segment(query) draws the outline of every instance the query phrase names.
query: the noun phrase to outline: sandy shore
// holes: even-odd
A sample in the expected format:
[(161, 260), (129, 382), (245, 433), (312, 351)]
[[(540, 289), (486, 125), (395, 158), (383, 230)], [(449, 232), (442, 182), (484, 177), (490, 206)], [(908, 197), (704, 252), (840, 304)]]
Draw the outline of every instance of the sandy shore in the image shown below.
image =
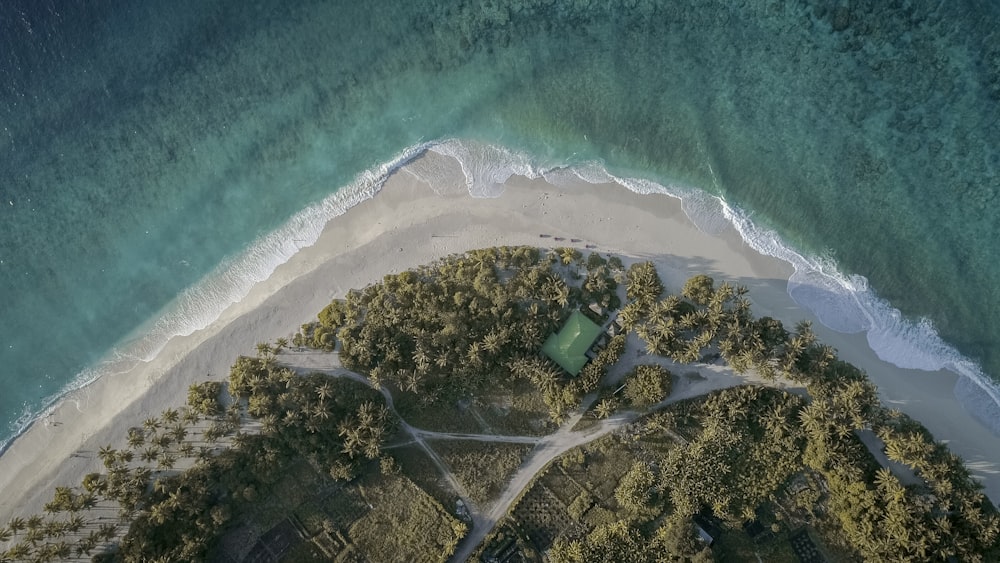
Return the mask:
[[(38, 513), (57, 485), (77, 485), (85, 474), (102, 468), (95, 452), (103, 445), (124, 446), (126, 430), (169, 407), (183, 406), (188, 385), (211, 377), (223, 380), (237, 354), (252, 354), (256, 343), (290, 336), (333, 298), (378, 280), (386, 273), (401, 271), (447, 254), (492, 245), (592, 246), (597, 250), (657, 261), (668, 287), (676, 291), (690, 274), (703, 273), (749, 286), (756, 314), (775, 316), (790, 325), (802, 319), (812, 320), (820, 339), (838, 349), (841, 357), (866, 370), (886, 403), (916, 418), (967, 461), (993, 501), (1000, 499), (1000, 439), (966, 412), (954, 397), (955, 376), (947, 372), (932, 373), (901, 369), (879, 360), (861, 334), (845, 335), (827, 330), (786, 295), (790, 265), (754, 252), (732, 228), (717, 236), (704, 235), (687, 220), (677, 200), (659, 195), (639, 195), (617, 186), (577, 183), (559, 188), (541, 180), (511, 179), (498, 199), (475, 199), (468, 197), (457, 161), (429, 153), (437, 170), (434, 188), (405, 169), (392, 176), (380, 194), (330, 222), (317, 244), (298, 253), (210, 326), (191, 335), (172, 339), (155, 359), (123, 374), (105, 377), (68, 397), (49, 417), (36, 423), (0, 457), (0, 523), (12, 516)], [(430, 162), (426, 160), (412, 168), (418, 172)], [(566, 239), (539, 238), (541, 233)]]

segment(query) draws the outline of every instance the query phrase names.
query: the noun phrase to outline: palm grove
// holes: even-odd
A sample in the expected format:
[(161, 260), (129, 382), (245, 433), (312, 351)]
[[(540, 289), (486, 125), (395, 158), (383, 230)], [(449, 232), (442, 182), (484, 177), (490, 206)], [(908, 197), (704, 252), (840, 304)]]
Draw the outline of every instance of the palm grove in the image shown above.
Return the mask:
[[(635, 263), (626, 270), (620, 259), (591, 254), (585, 261), (577, 250), (500, 247), (473, 251), (383, 279), (330, 304), (292, 339), (294, 345), (339, 351), (343, 366), (366, 377), (371, 386), (322, 374), (299, 375), (275, 361), (286, 341), (260, 346), (257, 357), (238, 357), (225, 387), (213, 381), (191, 387), (185, 409), (167, 411), (128, 432), (124, 446), (100, 450), (105, 471), (87, 475), (79, 488), (59, 487), (44, 516), (16, 518), (0, 529), (0, 540), (8, 544), (0, 559), (51, 561), (98, 552), (96, 559), (131, 561), (201, 560), (244, 507), (259, 501), (289, 465), (305, 462), (335, 480), (348, 481), (377, 468), (398, 421), (377, 388), (395, 395), (401, 416), (528, 380), (542, 396), (553, 423), (559, 423), (592, 392), (608, 397), (597, 405), (605, 416), (622, 403), (600, 387), (609, 368), (620, 361), (628, 333), (637, 335), (650, 354), (689, 364), (716, 354), (735, 370), (794, 381), (808, 389), (808, 400), (774, 389), (747, 386), (706, 398), (696, 417), (701, 430), (691, 442), (654, 463), (638, 463), (623, 479), (616, 497), (627, 515), (555, 544), (550, 555), (557, 561), (586, 561), (613, 555), (621, 560), (652, 561), (698, 554), (710, 557), (694, 540), (691, 516), (705, 510), (736, 526), (795, 475), (807, 471), (826, 481), (826, 505), (839, 523), (844, 544), (865, 560), (933, 561), (944, 560), (981, 561), (996, 558), (1000, 520), (963, 464), (916, 422), (883, 408), (864, 374), (817, 341), (806, 323), (790, 331), (775, 319), (753, 317), (746, 290), (699, 275), (687, 281), (680, 295), (667, 295), (652, 262)], [(575, 378), (538, 353), (546, 337), (559, 328), (573, 310), (595, 303), (609, 310), (619, 309), (618, 284), (625, 282), (626, 300), (617, 317), (625, 332), (614, 337)], [(624, 396), (628, 408), (644, 410), (669, 391), (669, 374), (651, 366), (638, 366), (628, 375)], [(886, 444), (887, 456), (916, 470), (924, 483), (904, 487), (892, 473), (878, 467), (854, 431), (872, 428)], [(465, 530), (452, 524), (435, 544), (440, 558), (448, 557)], [(117, 505), (116, 518), (89, 516), (98, 503)], [(181, 459), (189, 461), (185, 470), (174, 469)]]

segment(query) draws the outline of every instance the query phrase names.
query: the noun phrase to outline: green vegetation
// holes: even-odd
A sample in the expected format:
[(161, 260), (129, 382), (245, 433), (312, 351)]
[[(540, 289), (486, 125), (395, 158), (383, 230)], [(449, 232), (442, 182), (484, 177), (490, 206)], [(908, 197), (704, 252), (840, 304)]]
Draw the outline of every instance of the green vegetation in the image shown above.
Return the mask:
[(380, 486), (367, 488), (366, 500), (375, 507), (353, 523), (349, 530), (349, 537), (358, 550), (368, 561), (376, 561), (408, 563), (412, 561), (441, 561), (442, 556), (453, 552), (460, 538), (465, 535), (467, 525), (450, 517), (442, 507), (408, 479), (399, 477), (387, 476), (380, 478)]
[(632, 406), (643, 408), (655, 404), (668, 396), (672, 386), (671, 373), (666, 369), (657, 365), (638, 365), (626, 375), (626, 381), (624, 391), (624, 396)]
[(207, 381), (197, 384), (191, 385), (189, 389), (187, 403), (188, 407), (196, 414), (202, 416), (214, 416), (220, 414), (223, 408), (219, 398), (222, 391), (222, 383), (215, 381)]
[(535, 445), (497, 442), (483, 442), (460, 440), (445, 441), (437, 440), (430, 443), (431, 447), (438, 453), (464, 487), (473, 502), (484, 505), (501, 491), (507, 480), (517, 469)]
[[(43, 516), (16, 518), (0, 529), (0, 561), (51, 561), (92, 555), (99, 561), (192, 561), (270, 557), (291, 561), (444, 561), (453, 553), (468, 530), (469, 511), (494, 499), (533, 448), (534, 438), (583, 408), (594, 412), (572, 435), (593, 441), (570, 450), (536, 476), (480, 551), (484, 554), (516, 553), (530, 561), (547, 551), (550, 562), (625, 561), (795, 560), (794, 546), (812, 543), (836, 560), (899, 561), (991, 561), (1000, 559), (1000, 517), (961, 462), (918, 423), (881, 406), (866, 375), (817, 341), (807, 323), (788, 330), (777, 320), (752, 316), (745, 289), (696, 275), (675, 295), (667, 295), (652, 263), (635, 263), (626, 270), (620, 260), (570, 249), (496, 248), (475, 251), (396, 275), (330, 304), (292, 340), (295, 345), (338, 352), (344, 368), (322, 373), (296, 372), (285, 341), (258, 344), (257, 356), (237, 358), (226, 383), (207, 382), (189, 387), (186, 408), (168, 410), (127, 431), (120, 450), (108, 445), (98, 452), (105, 471), (85, 475), (80, 487), (58, 487)], [(720, 357), (734, 370), (792, 382), (807, 391), (803, 397), (766, 386), (739, 386), (680, 403), (669, 396), (676, 381), (662, 358), (690, 364)], [(574, 377), (540, 354), (543, 341), (573, 315), (606, 322), (619, 304), (618, 282), (624, 280), (627, 301), (616, 317), (624, 332), (600, 338), (594, 357)], [(858, 435), (871, 430), (885, 443), (885, 454), (904, 469), (881, 467)], [(621, 359), (639, 356), (628, 335), (635, 334), (651, 358), (614, 369), (625, 377), (620, 388), (606, 376)]]
[[(621, 453), (642, 460), (609, 474), (607, 463), (589, 458), (577, 480), (617, 483), (612, 500), (605, 489), (585, 490), (550, 510), (516, 508), (511, 512), (515, 528), (525, 530), (537, 549), (552, 548), (553, 561), (582, 561), (608, 559), (633, 561), (668, 560), (679, 552), (694, 560), (709, 554), (691, 541), (691, 519), (705, 514), (729, 531), (717, 549), (739, 550), (741, 523), (755, 521), (763, 508), (773, 533), (790, 531), (779, 519), (787, 510), (774, 502), (779, 500), (810, 513), (795, 522), (818, 529), (830, 549), (847, 558), (870, 560), (940, 560), (985, 561), (997, 558), (1000, 519), (960, 461), (917, 424), (884, 409), (863, 373), (837, 358), (833, 350), (818, 343), (806, 323), (789, 332), (777, 320), (752, 317), (745, 289), (723, 284), (717, 288), (709, 276), (697, 276), (686, 283), (681, 296), (661, 297), (662, 285), (651, 267), (637, 264), (628, 269), (628, 302), (619, 316), (622, 325), (637, 332), (649, 352), (688, 364), (716, 351), (737, 371), (753, 371), (767, 378), (781, 377), (807, 387), (809, 400), (761, 387), (742, 387), (713, 394), (698, 405), (694, 427), (675, 431), (676, 417), (651, 416), (645, 430), (680, 443), (665, 453)], [(872, 427), (885, 441), (889, 457), (914, 469), (921, 478), (905, 487), (893, 473), (879, 466), (853, 432)], [(640, 392), (657, 379), (637, 368), (627, 376), (624, 396), (631, 405), (641, 407), (661, 394)], [(621, 403), (608, 396), (594, 407), (598, 417), (607, 417)], [(539, 521), (559, 522), (563, 519), (585, 524), (584, 534), (569, 524), (538, 531)], [(820, 486), (790, 493), (789, 486), (804, 477)], [(776, 558), (788, 558), (788, 543), (767, 546)], [(551, 477), (545, 476), (534, 485), (550, 491)], [(536, 502), (530, 491), (521, 503)]]
[(564, 249), (548, 258), (532, 247), (503, 247), (472, 251), (464, 255), (448, 257), (435, 264), (383, 278), (383, 283), (350, 292), (344, 301), (335, 301), (320, 313), (318, 325), (312, 325), (313, 334), (321, 328), (335, 332), (341, 344), (340, 359), (347, 368), (366, 375), (374, 385), (385, 385), (400, 393), (399, 405), (418, 404), (421, 410), (433, 407), (449, 408), (456, 400), (511, 388), (519, 380), (531, 381), (542, 394), (553, 421), (560, 421), (585, 393), (594, 390), (603, 371), (593, 369), (576, 379), (566, 378), (557, 365), (537, 355), (545, 339), (555, 332), (575, 310), (593, 303), (612, 303), (616, 273), (600, 257), (587, 261), (592, 265), (587, 274), (591, 289), (577, 287), (566, 269), (582, 261), (579, 251)]

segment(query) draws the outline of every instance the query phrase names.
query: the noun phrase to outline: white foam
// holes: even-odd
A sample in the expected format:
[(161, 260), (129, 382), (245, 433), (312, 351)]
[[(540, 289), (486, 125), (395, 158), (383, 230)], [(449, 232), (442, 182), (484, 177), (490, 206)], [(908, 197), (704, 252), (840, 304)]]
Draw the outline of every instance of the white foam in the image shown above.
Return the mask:
[(243, 299), (256, 284), (267, 279), (275, 270), (300, 250), (315, 244), (328, 221), (347, 212), (350, 208), (374, 196), (392, 173), (431, 147), (433, 143), (424, 143), (407, 148), (388, 161), (361, 173), (350, 183), (318, 203), (302, 210), (277, 229), (257, 239), (238, 255), (226, 260), (200, 281), (183, 291), (147, 323), (132, 332), (132, 336), (125, 339), (110, 350), (102, 360), (80, 372), (66, 387), (41, 402), (44, 406), (39, 412), (26, 405), (23, 413), (14, 424), (17, 430), (14, 436), (0, 444), (0, 454), (36, 420), (49, 415), (66, 396), (103, 376), (129, 371), (139, 363), (152, 361), (172, 337), (186, 336), (208, 326), (220, 317), (224, 310)]
[[(427, 150), (455, 158), (460, 164), (467, 192), (473, 197), (492, 198), (502, 195), (504, 182), (514, 175), (535, 179), (542, 177), (556, 185), (568, 185), (575, 177), (594, 184), (615, 182), (639, 194), (662, 194), (681, 200), (684, 212), (701, 231), (716, 235), (731, 224), (755, 251), (789, 262), (795, 270), (788, 283), (788, 294), (801, 306), (813, 312), (824, 326), (844, 333), (866, 332), (869, 345), (881, 359), (903, 368), (936, 371), (944, 368), (961, 375), (955, 394), (974, 415), (1000, 434), (1000, 388), (973, 363), (941, 339), (928, 319), (912, 322), (873, 292), (864, 276), (842, 274), (830, 257), (808, 257), (787, 246), (776, 234), (755, 224), (748, 213), (702, 190), (676, 185), (666, 186), (647, 179), (614, 176), (600, 162), (588, 162), (570, 167), (537, 165), (529, 156), (504, 147), (453, 138), (411, 146), (387, 162), (359, 174), (354, 181), (317, 204), (302, 210), (280, 228), (256, 240), (246, 251), (222, 264), (197, 284), (181, 293), (153, 322), (136, 331), (139, 336), (114, 348), (105, 360), (82, 372), (68, 388), (45, 401), (46, 407), (41, 414), (27, 411), (18, 421), (19, 435), (36, 418), (49, 414), (61, 397), (105, 374), (129, 370), (139, 361), (151, 361), (171, 337), (188, 335), (214, 322), (226, 308), (244, 298), (254, 285), (268, 278), (274, 270), (303, 248), (313, 245), (328, 221), (378, 193), (388, 176)], [(440, 179), (433, 168), (422, 167), (414, 173), (433, 186)], [(0, 444), (0, 453), (9, 445), (9, 441)]]
[(447, 139), (433, 145), (430, 149), (437, 153), (455, 158), (459, 163), (466, 180), (468, 192), (471, 196), (481, 198), (498, 198), (503, 192), (503, 184), (512, 176), (519, 175), (534, 179), (542, 176), (544, 172), (533, 165), (531, 159), (525, 155), (513, 151), (504, 147), (465, 140)]
[(277, 267), (286, 262), (300, 250), (315, 244), (327, 223), (332, 219), (345, 213), (352, 207), (374, 196), (382, 188), (388, 176), (433, 145), (426, 143), (407, 148), (389, 161), (362, 172), (351, 182), (320, 202), (301, 210), (279, 228), (259, 238), (240, 254), (224, 262), (195, 285), (185, 290), (157, 317), (150, 328), (141, 330), (142, 336), (122, 355), (145, 361), (152, 360), (171, 337), (188, 335), (207, 326), (219, 318), (225, 309), (243, 299), (255, 285), (267, 279)]
[[(1000, 432), (1000, 386), (989, 378), (976, 363), (963, 356), (957, 349), (943, 341), (929, 319), (909, 320), (897, 309), (876, 294), (869, 286), (867, 279), (859, 275), (843, 275), (832, 259), (821, 257), (807, 257), (786, 246), (775, 233), (760, 228), (752, 222), (747, 214), (723, 202), (725, 213), (747, 244), (762, 254), (777, 257), (790, 263), (796, 269), (789, 282), (788, 293), (799, 305), (813, 312), (826, 327), (842, 332), (865, 332), (870, 347), (880, 359), (902, 368), (929, 371), (948, 370), (961, 376), (954, 393), (968, 411), (996, 432)], [(978, 401), (969, 401), (975, 388)]]
[(533, 178), (542, 175), (555, 185), (565, 185), (575, 177), (594, 184), (616, 182), (636, 193), (667, 195), (681, 200), (682, 208), (691, 221), (703, 232), (715, 236), (731, 225), (751, 248), (762, 254), (784, 260), (793, 266), (794, 272), (788, 282), (788, 293), (796, 303), (814, 313), (823, 325), (839, 332), (850, 333), (865, 332), (869, 345), (879, 358), (902, 368), (935, 371), (946, 369), (960, 375), (955, 395), (967, 409), (996, 432), (1000, 434), (1000, 387), (987, 376), (976, 363), (964, 357), (953, 347), (942, 340), (928, 319), (912, 321), (873, 291), (864, 276), (843, 274), (831, 257), (803, 255), (785, 244), (775, 232), (762, 228), (751, 220), (751, 215), (731, 205), (722, 198), (698, 189), (676, 185), (666, 186), (647, 179), (614, 176), (600, 162), (590, 162), (569, 167), (539, 168), (528, 156), (500, 147), (450, 140), (432, 150), (455, 157), (462, 165), (470, 195), (481, 197), (494, 197), (502, 192), (497, 185), (516, 173)]

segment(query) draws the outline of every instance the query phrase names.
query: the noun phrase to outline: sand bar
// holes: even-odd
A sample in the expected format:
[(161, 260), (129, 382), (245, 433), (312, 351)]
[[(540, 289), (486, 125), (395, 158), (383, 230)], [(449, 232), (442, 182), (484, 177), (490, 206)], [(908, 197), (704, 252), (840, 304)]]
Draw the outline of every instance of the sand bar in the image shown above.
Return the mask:
[(39, 513), (57, 485), (77, 485), (86, 473), (103, 469), (96, 453), (102, 445), (124, 446), (127, 429), (169, 407), (183, 406), (188, 386), (211, 375), (223, 380), (237, 354), (252, 354), (256, 343), (290, 336), (333, 298), (381, 279), (383, 275), (426, 263), (446, 254), (493, 245), (573, 246), (657, 261), (667, 287), (675, 292), (689, 275), (703, 273), (749, 286), (756, 315), (770, 315), (791, 325), (800, 320), (811, 320), (820, 338), (837, 349), (842, 357), (867, 371), (884, 401), (919, 420), (967, 461), (993, 501), (1000, 499), (1000, 438), (968, 414), (954, 397), (955, 374), (900, 369), (877, 358), (862, 334), (844, 335), (829, 330), (791, 300), (786, 291), (790, 265), (759, 254), (744, 244), (733, 228), (713, 237), (702, 233), (686, 218), (677, 200), (662, 195), (639, 195), (615, 185), (591, 185), (582, 181), (558, 186), (517, 176), (507, 182), (499, 199), (474, 199), (468, 195), (457, 161), (429, 152), (437, 170), (434, 188), (404, 169), (393, 176), (378, 195), (330, 222), (316, 244), (299, 252), (206, 329), (172, 339), (155, 359), (123, 374), (106, 376), (69, 396), (46, 420), (36, 422), (0, 458), (0, 523), (12, 516)]

